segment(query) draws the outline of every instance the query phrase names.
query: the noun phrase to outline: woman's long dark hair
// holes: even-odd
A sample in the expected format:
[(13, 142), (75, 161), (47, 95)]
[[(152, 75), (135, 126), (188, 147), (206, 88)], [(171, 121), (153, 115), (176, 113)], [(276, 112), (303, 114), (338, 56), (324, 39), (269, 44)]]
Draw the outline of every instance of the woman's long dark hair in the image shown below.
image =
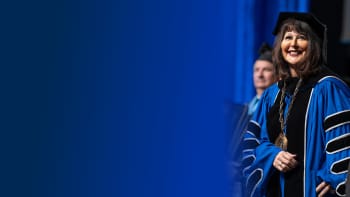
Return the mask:
[(274, 65), (277, 70), (278, 75), (281, 80), (291, 77), (289, 66), (290, 66), (284, 59), (282, 55), (281, 43), (286, 32), (290, 31), (294, 31), (301, 34), (305, 35), (308, 40), (308, 48), (306, 52), (305, 59), (298, 65), (294, 68), (300, 78), (305, 78), (319, 71), (321, 67), (321, 65), (326, 64), (322, 54), (322, 41), (307, 23), (299, 20), (293, 19), (287, 19), (281, 27), (275, 39), (272, 54), (272, 58)]

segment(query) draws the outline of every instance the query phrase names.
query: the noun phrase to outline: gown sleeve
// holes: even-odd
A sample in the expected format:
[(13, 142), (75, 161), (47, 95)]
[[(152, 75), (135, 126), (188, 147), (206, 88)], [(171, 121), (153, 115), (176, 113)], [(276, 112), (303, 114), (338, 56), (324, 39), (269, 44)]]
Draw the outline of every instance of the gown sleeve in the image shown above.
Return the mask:
[(276, 84), (270, 88), (266, 90), (263, 94), (256, 110), (253, 116), (248, 125), (247, 129), (244, 134), (243, 142), (242, 163), (243, 171), (244, 183), (243, 183), (247, 193), (247, 196), (263, 197), (266, 192), (265, 190), (267, 185), (268, 179), (276, 170), (273, 166), (273, 161), (275, 157), (281, 150), (269, 141), (269, 139), (266, 125), (267, 115), (269, 110), (273, 104), (278, 92), (278, 88)]
[(315, 104), (317, 106), (313, 115), (318, 114), (320, 117), (319, 125), (314, 125), (311, 129), (317, 132), (314, 136), (320, 136), (320, 140), (311, 140), (310, 146), (316, 147), (315, 152), (321, 152), (320, 162), (317, 172), (317, 176), (320, 180), (318, 181), (324, 181), (330, 184), (338, 196), (345, 196), (345, 183), (348, 172), (348, 166), (350, 159), (350, 89), (345, 83), (334, 77), (330, 77), (320, 82), (317, 88), (315, 88)]

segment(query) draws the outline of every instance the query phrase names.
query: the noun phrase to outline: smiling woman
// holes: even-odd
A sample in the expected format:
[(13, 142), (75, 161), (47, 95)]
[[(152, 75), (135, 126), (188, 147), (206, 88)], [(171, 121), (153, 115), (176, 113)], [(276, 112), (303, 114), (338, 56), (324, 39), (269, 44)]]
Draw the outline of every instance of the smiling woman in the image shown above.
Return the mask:
[(330, 195), (345, 196), (345, 182), (347, 174), (347, 166), (350, 159), (350, 147), (343, 142), (350, 140), (348, 132), (350, 128), (348, 121), (350, 117), (350, 89), (336, 74), (326, 67), (326, 26), (310, 13), (285, 13), (280, 13), (274, 33), (276, 35), (273, 52), (273, 62), (277, 69), (280, 81), (265, 91), (254, 115), (244, 135), (243, 160), (243, 171), (249, 196), (266, 196), (271, 197), (280, 196), (284, 197), (291, 196), (297, 196), (312, 197)]
[(288, 77), (291, 71), (292, 77), (296, 77), (300, 75), (304, 78), (311, 74), (315, 73), (320, 69), (320, 65), (328, 63), (326, 55), (327, 51), (326, 46), (327, 41), (326, 36), (326, 27), (315, 18), (306, 14), (305, 20), (297, 20), (297, 18), (287, 18), (288, 14), (281, 14), (276, 26), (274, 33), (276, 35), (274, 52), (274, 61), (276, 61), (276, 65), (282, 65), (279, 71), (282, 78)]

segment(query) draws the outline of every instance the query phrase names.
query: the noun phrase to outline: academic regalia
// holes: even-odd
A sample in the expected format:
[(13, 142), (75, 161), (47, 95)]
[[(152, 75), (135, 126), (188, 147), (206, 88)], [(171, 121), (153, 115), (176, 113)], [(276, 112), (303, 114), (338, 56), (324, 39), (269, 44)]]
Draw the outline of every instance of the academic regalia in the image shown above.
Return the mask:
[[(241, 158), (243, 135), (252, 116), (258, 105), (259, 100), (260, 96), (256, 95), (249, 103), (241, 104), (231, 104), (229, 108), (230, 113), (228, 113), (229, 121), (232, 128), (231, 130), (232, 132), (230, 139), (229, 146), (230, 163), (231, 191), (233, 196), (244, 196), (243, 192), (244, 193), (242, 185), (241, 166)], [(262, 60), (267, 61), (272, 63), (272, 50), (270, 46), (266, 43), (262, 43), (259, 49), (258, 53), (259, 55), (256, 60)]]
[[(287, 124), (287, 137), (289, 140), (287, 151), (298, 155), (297, 159), (299, 163), (298, 167), (287, 173), (281, 173), (273, 167), (273, 162), (276, 156), (282, 149), (274, 145), (274, 139), (280, 131), (280, 124), (278, 120), (279, 112), (276, 113), (276, 104), (279, 105), (281, 94), (281, 83), (275, 84), (263, 92), (262, 98), (252, 118), (244, 135), (243, 148), (243, 159), (242, 163), (245, 180), (245, 186), (249, 196), (259, 197), (278, 196), (284, 197), (289, 196), (317, 197), (316, 188), (322, 181), (329, 183), (339, 196), (345, 196), (345, 182), (348, 171), (348, 165), (350, 158), (350, 89), (343, 81), (324, 67), (322, 71), (306, 80), (301, 87), (289, 116)], [(290, 79), (285, 99), (285, 109), (287, 109), (291, 99), (291, 93), (295, 87), (294, 79)], [(304, 123), (294, 124), (301, 121)]]

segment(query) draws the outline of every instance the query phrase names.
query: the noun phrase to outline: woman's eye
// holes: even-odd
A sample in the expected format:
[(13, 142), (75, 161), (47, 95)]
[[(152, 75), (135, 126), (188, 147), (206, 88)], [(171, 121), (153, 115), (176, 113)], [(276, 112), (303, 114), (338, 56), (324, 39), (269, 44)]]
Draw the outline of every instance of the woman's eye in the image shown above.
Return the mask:
[(307, 39), (306, 36), (300, 35), (302, 36), (297, 37), (300, 39), (305, 40)]

